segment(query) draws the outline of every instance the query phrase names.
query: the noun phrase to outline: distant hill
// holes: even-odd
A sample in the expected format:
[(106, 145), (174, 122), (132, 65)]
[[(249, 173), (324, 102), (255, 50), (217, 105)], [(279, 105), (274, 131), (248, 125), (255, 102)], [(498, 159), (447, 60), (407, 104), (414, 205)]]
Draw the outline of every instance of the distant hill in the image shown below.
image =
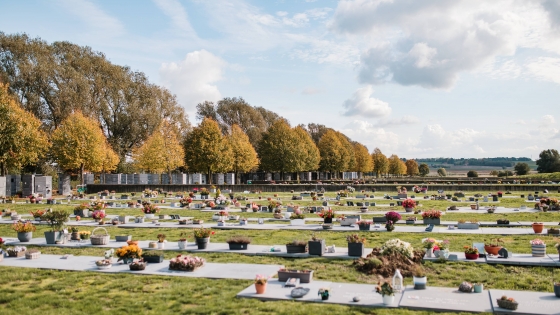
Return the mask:
[(461, 168), (471, 166), (474, 168), (479, 167), (485, 167), (483, 168), (492, 167), (497, 169), (506, 168), (512, 168), (519, 162), (527, 163), (532, 169), (536, 169), (536, 162), (526, 157), (521, 157), (517, 158), (513, 157), (496, 157), (494, 158), (462, 158), (458, 159), (452, 158), (424, 158), (414, 159), (418, 164), (425, 163), (431, 168), (437, 168), (441, 167), (448, 168), (454, 168), (456, 167)]

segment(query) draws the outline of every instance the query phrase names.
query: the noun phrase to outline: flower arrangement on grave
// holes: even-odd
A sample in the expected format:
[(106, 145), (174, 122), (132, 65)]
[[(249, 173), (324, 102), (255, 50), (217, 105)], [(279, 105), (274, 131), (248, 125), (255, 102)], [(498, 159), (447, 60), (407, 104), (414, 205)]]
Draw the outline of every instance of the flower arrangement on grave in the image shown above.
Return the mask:
[(530, 243), (532, 245), (546, 245), (544, 241), (540, 239), (533, 239), (535, 240), (531, 240)]
[(44, 210), (37, 210), (35, 211), (30, 211), (30, 214), (35, 218), (40, 218), (47, 212)]
[(357, 221), (356, 224), (360, 226), (367, 226), (373, 224), (373, 221), (363, 220), (359, 220), (361, 221)]
[(392, 286), (391, 285), (388, 281), (380, 281), (376, 287), (376, 293), (378, 293), (382, 295), (383, 296), (392, 296), (394, 295), (394, 291)]
[(206, 196), (210, 194), (209, 190), (205, 188), (201, 188), (200, 193), (201, 195), (205, 195)]
[(346, 239), (348, 243), (360, 243), (365, 244), (366, 242), (366, 238), (364, 237), (362, 237), (357, 234), (351, 234), (346, 236)]
[(339, 222), (347, 218), (346, 217), (343, 213), (342, 215), (338, 215), (336, 220)]
[(91, 232), (89, 231), (79, 231), (78, 233), (80, 237), (80, 239), (85, 240), (85, 239), (89, 239), (91, 234)]
[(305, 219), (305, 215), (303, 214), (301, 210), (297, 209), (298, 210), (294, 210), (294, 212), (292, 214), (290, 218), (291, 220), (298, 219)]
[(214, 208), (216, 205), (214, 201), (208, 200), (210, 201), (206, 201), (205, 204), (206, 207)]
[(106, 267), (112, 265), (112, 261), (109, 259), (104, 259), (102, 260), (98, 260), (96, 261), (96, 265), (99, 267)]
[(158, 234), (157, 236), (159, 244), (160, 243), (161, 243), (165, 242), (166, 236), (165, 234)]
[(255, 284), (263, 285), (266, 284), (269, 278), (269, 277), (264, 275), (258, 274), (257, 274), (254, 281)]
[(252, 240), (249, 237), (245, 236), (230, 236), (226, 241), (226, 243), (231, 244), (250, 244)]
[(229, 214), (227, 210), (222, 210), (218, 212), (218, 215), (221, 216), (228, 216)]
[(479, 254), (479, 252), (477, 248), (475, 247), (470, 246), (466, 245), (465, 247), (464, 245), (464, 253), (467, 254)]
[(193, 230), (195, 239), (196, 238), (207, 238), (216, 233), (209, 228), (198, 228), (200, 229), (195, 229)]
[(328, 220), (328, 218), (332, 219), (335, 216), (336, 212), (334, 210), (330, 209), (322, 209), (321, 212), (317, 213), (319, 214), (317, 215), (324, 219), (327, 218)]
[(518, 307), (518, 303), (514, 298), (510, 297), (508, 299), (508, 297), (504, 295), (499, 299), (497, 301), (499, 307), (512, 310), (516, 310)]
[(430, 249), (436, 247), (438, 243), (435, 239), (431, 238), (428, 238), (422, 241), (422, 247), (426, 249)]
[(422, 212), (422, 215), (423, 219), (436, 219), (441, 218), (442, 214), (442, 212), (438, 210), (430, 210)]
[(17, 256), (18, 253), (24, 252), (28, 249), (24, 246), (16, 246), (14, 247), (8, 247), (6, 250), (9, 256)]
[(186, 197), (188, 198), (181, 198), (180, 201), (179, 200), (181, 206), (183, 207), (187, 206), (191, 203), (193, 199), (190, 197)]
[(406, 218), (406, 221), (415, 221), (417, 220), (416, 216), (410, 216)]
[(449, 240), (445, 240), (441, 241), (438, 241), (436, 247), (435, 245), (434, 250), (436, 250), (436, 248), (440, 250), (447, 250), (449, 248), (450, 242)]
[(160, 210), (159, 207), (156, 206), (149, 203), (143, 206), (142, 212), (145, 214), (154, 214), (159, 213)]
[(416, 203), (413, 199), (407, 198), (409, 199), (405, 199), (402, 203), (403, 208), (414, 208), (416, 207)]
[(278, 201), (274, 200), (270, 200), (268, 206), (268, 208), (270, 211), (283, 205), (282, 204), (282, 203)]
[(115, 255), (119, 258), (118, 261), (121, 261), (127, 259), (137, 259), (141, 258), (142, 254), (142, 249), (136, 245), (126, 245), (116, 250)]
[(104, 219), (106, 215), (105, 212), (98, 210), (97, 210), (92, 213), (92, 218), (96, 220), (100, 220)]
[(96, 201), (90, 204), (88, 208), (89, 208), (89, 210), (93, 212), (95, 211), (104, 210), (106, 208), (106, 204), (102, 202)]
[(29, 221), (28, 221), (24, 223), (18, 221), (18, 222), (13, 223), (11, 227), (13, 230), (19, 233), (25, 233), (32, 232), (36, 231), (36, 227)]
[(322, 300), (328, 300), (330, 293), (328, 292), (332, 289), (324, 287), (326, 288), (320, 288), (318, 291), (318, 296), (321, 297)]
[(385, 256), (390, 255), (396, 253), (403, 255), (409, 258), (414, 258), (414, 250), (411, 244), (407, 242), (402, 241), (399, 239), (392, 239), (385, 242), (380, 249), (380, 254)]
[(252, 202), (254, 203), (251, 203), (251, 209), (255, 211), (256, 211), (260, 208), (259, 207), (256, 203)]
[(386, 217), (387, 221), (391, 221), (393, 224), (400, 220), (401, 220), (401, 215), (399, 213), (392, 211), (385, 213), (385, 219)]
[(205, 260), (201, 257), (186, 255), (177, 255), (176, 257), (171, 259), (169, 265), (169, 269), (172, 270), (189, 271), (193, 271), (200, 267), (201, 267), (205, 264)]

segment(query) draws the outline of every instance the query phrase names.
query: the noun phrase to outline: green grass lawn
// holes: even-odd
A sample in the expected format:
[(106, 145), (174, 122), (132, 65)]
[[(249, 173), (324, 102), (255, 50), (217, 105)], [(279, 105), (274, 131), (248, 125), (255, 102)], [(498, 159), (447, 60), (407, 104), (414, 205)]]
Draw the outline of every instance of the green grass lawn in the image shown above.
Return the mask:
[[(335, 305), (305, 304), (294, 302), (262, 302), (251, 299), (237, 299), (235, 295), (253, 282), (245, 280), (219, 280), (141, 275), (121, 275), (2, 267), (0, 262), (0, 314), (98, 314), (112, 312), (116, 314), (167, 314), (171, 313), (188, 314), (314, 314), (318, 313), (345, 314), (429, 314), (424, 312), (401, 309), (393, 310), (373, 309)], [(560, 275), (550, 267), (528, 267), (451, 262), (429, 262), (425, 264), (429, 285), (455, 287), (463, 281), (482, 282), (489, 289), (508, 289), (553, 292), (552, 281), (560, 281)], [(351, 260), (336, 260), (317, 257), (302, 259), (260, 256), (249, 256), (232, 253), (200, 253), (208, 262), (229, 263), (278, 264), (293, 268), (315, 270), (315, 280), (374, 284), (377, 280), (376, 276), (359, 273), (353, 268)], [(360, 232), (367, 238), (367, 247), (377, 247), (387, 240), (395, 238), (410, 242), (415, 248), (420, 246), (422, 238), (430, 236), (451, 241), (450, 251), (461, 251), (464, 245), (500, 237), (511, 252), (530, 253), (529, 240), (534, 239), (534, 235), (512, 236), (464, 234), (443, 234), (401, 233), (398, 226), (393, 233)], [(253, 239), (252, 244), (267, 245), (282, 245), (295, 239), (309, 240), (312, 232), (292, 230), (247, 230), (243, 231), (217, 230), (212, 242), (223, 242), (232, 235), (247, 235)], [(127, 233), (140, 240), (155, 240), (158, 233), (165, 233), (169, 242), (176, 241), (181, 231), (191, 231), (157, 227), (126, 229), (105, 225), (111, 236)], [(442, 219), (451, 220), (476, 218), (481, 221), (492, 221), (505, 216), (511, 221), (532, 221), (536, 219), (534, 214), (518, 213), (505, 215), (481, 213), (473, 214), (463, 214), (448, 212)], [(104, 248), (40, 248), (44, 254), (65, 254), (103, 256)], [(334, 244), (338, 247), (346, 247), (346, 232), (320, 231), (315, 234), (325, 239), (328, 245)], [(38, 209), (50, 208), (72, 210), (73, 206), (61, 205), (49, 205), (13, 204), (4, 206), (22, 213)], [(161, 214), (178, 214), (209, 220), (212, 213), (195, 210), (163, 209)], [(443, 209), (449, 206), (449, 202), (421, 200), (422, 209), (430, 208)], [(140, 209), (107, 209), (108, 214), (141, 215)], [(550, 212), (537, 214), (539, 221), (560, 221), (560, 214)], [(548, 254), (555, 254), (553, 237), (537, 236), (546, 241)], [(16, 233), (7, 225), (0, 225), (0, 235), (16, 237)], [(521, 198), (502, 198), (499, 206), (520, 204)], [(241, 214), (247, 218), (272, 217), (270, 213), (248, 213)], [(34, 235), (39, 238), (47, 228), (40, 225)], [(166, 260), (174, 257), (179, 252), (165, 251)], [(291, 194), (279, 194), (286, 206)], [(405, 278), (405, 283), (411, 284), (411, 278)], [(297, 202), (302, 205), (313, 202)], [(390, 200), (375, 200), (384, 203)], [(346, 206), (334, 209), (348, 209)]]

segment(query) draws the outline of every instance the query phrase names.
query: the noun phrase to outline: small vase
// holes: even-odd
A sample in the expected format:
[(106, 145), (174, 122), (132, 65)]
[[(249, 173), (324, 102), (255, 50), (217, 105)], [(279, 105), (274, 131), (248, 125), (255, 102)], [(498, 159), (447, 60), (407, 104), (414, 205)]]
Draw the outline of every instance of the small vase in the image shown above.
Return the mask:
[(385, 295), (383, 296), (382, 297), (384, 306), (385, 305), (389, 305), (393, 304), (395, 297), (394, 295)]
[(428, 249), (427, 249), (426, 253), (426, 257), (429, 258), (433, 258), (434, 256), (434, 251), (433, 247)]
[(264, 294), (266, 290), (267, 284), (268, 283), (261, 284), (255, 283), (256, 294)]
[(187, 243), (187, 241), (178, 241), (178, 245), (179, 249), (184, 249), (182, 250), (186, 249)]
[(209, 237), (205, 238), (196, 238), (196, 242), (198, 247), (198, 249), (206, 249), (209, 242)]
[(164, 249), (165, 245), (165, 243), (163, 242), (158, 242), (157, 246), (159, 250), (160, 249)]

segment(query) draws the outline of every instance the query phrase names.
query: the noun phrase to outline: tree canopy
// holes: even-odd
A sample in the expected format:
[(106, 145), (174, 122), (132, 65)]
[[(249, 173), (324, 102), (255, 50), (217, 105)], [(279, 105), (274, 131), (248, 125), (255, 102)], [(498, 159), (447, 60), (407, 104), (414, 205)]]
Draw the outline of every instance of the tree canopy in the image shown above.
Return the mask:
[(379, 148), (375, 148), (372, 154), (373, 166), (373, 170), (376, 174), (377, 179), (382, 174), (384, 174), (388, 172), (389, 168), (389, 162), (387, 158), (382, 152)]
[[(420, 173), (418, 163), (414, 160), (410, 159), (405, 162), (406, 168), (406, 174), (410, 176), (416, 176)], [(428, 171), (429, 173), (429, 170)]]
[(354, 150), (354, 154), (356, 162), (354, 168), (351, 170), (360, 173), (370, 172), (373, 170), (373, 166), (372, 157), (365, 146), (357, 142), (353, 143)]
[(346, 152), (346, 148), (341, 142), (340, 138), (334, 130), (328, 129), (323, 135), (319, 141), (318, 146), (320, 153), (321, 158), (319, 170), (329, 172), (340, 172), (344, 171), (347, 165), (345, 156)]
[(430, 169), (428, 165), (426, 163), (422, 163), (418, 168), (420, 176), (425, 177), (423, 176), (427, 176), (430, 172)]
[(174, 170), (184, 165), (184, 150), (179, 137), (172, 125), (167, 120), (163, 120), (162, 122), (150, 137), (146, 140), (142, 146), (133, 151), (133, 157), (137, 169), (159, 173), (166, 172), (169, 174)]
[(521, 162), (520, 162), (515, 165), (514, 169), (517, 175), (527, 175), (531, 171), (530, 167), (527, 163)]
[(284, 119), (280, 119), (273, 123), (263, 135), (258, 147), (259, 156), (261, 160), (260, 168), (265, 171), (276, 172), (297, 172), (302, 171), (305, 165), (304, 156), (300, 149), (302, 149), (299, 136)]
[(544, 150), (539, 154), (539, 158), (536, 162), (537, 166), (537, 171), (540, 173), (547, 173), (560, 172), (560, 155), (556, 149), (547, 149), (549, 150)]
[(257, 154), (254, 148), (251, 144), (249, 138), (237, 124), (233, 124), (230, 133), (227, 137), (230, 146), (232, 150), (233, 165), (232, 167), (234, 172), (236, 173), (237, 181), (239, 184), (240, 179), (238, 175), (239, 172), (248, 172), (258, 167), (259, 161)]

